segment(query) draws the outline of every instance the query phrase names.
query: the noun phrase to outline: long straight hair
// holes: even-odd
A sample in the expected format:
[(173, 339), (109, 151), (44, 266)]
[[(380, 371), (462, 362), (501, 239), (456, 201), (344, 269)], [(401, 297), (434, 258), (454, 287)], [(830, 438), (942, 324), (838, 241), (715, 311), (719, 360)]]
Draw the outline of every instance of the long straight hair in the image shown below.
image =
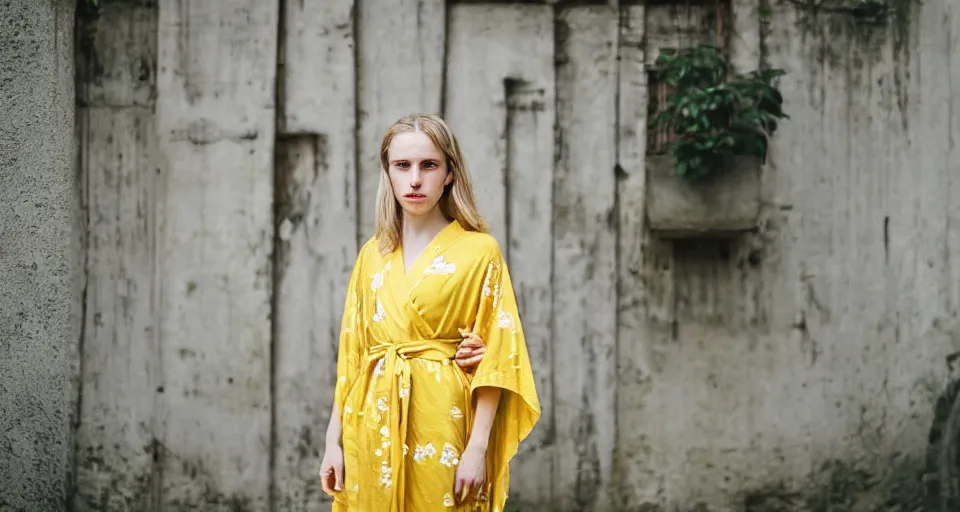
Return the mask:
[(443, 119), (436, 115), (420, 113), (403, 117), (397, 121), (386, 131), (381, 144), (380, 157), (381, 169), (377, 195), (376, 212), (376, 234), (379, 252), (383, 255), (393, 252), (401, 242), (402, 224), (403, 219), (402, 210), (392, 188), (388, 171), (389, 167), (388, 151), (394, 137), (399, 133), (412, 132), (421, 132), (427, 135), (438, 149), (444, 154), (448, 171), (453, 173), (453, 181), (445, 187), (438, 204), (441, 211), (448, 220), (456, 220), (466, 231), (486, 232), (488, 228), (478, 211), (471, 183), (460, 147), (457, 139)]

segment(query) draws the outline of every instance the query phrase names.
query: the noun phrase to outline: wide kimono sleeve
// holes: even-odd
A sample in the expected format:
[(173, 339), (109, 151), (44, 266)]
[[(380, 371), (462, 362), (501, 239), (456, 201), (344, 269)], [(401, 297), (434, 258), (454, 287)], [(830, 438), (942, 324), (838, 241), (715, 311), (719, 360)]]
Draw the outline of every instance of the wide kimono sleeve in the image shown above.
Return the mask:
[(366, 328), (363, 303), (363, 292), (362, 283), (364, 279), (363, 262), (365, 251), (361, 250), (355, 264), (349, 281), (341, 323), (337, 363), (337, 379), (335, 391), (335, 402), (340, 413), (344, 414), (344, 407), (347, 397), (361, 370), (365, 339)]
[(495, 447), (492, 460), (498, 472), (506, 471), (508, 462), (516, 453), (520, 442), (527, 437), (540, 417), (541, 410), (512, 282), (505, 260), (497, 247), (488, 258), (481, 294), (475, 330), (488, 348), (471, 381), (471, 392), (481, 387), (497, 387), (503, 390), (498, 407), (497, 416), (491, 435), (491, 447)]

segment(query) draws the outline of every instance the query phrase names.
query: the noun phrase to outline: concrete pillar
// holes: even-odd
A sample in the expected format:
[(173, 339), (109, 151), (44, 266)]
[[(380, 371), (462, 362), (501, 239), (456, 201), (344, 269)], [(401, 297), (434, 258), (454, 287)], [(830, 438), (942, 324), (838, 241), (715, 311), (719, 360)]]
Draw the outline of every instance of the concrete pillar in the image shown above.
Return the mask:
[(70, 390), (70, 357), (79, 335), (79, 215), (75, 170), (74, 113), (74, 0), (0, 0), (0, 510), (65, 510), (66, 469), (69, 451)]

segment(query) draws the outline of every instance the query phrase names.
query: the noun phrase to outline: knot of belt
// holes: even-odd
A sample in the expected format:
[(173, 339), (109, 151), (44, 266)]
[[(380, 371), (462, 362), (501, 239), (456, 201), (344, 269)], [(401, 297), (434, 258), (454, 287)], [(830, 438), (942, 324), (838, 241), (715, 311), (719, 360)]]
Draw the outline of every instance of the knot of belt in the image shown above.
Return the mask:
[(389, 447), (391, 455), (391, 485), (393, 510), (403, 512), (404, 473), (405, 457), (402, 451), (406, 441), (411, 377), (410, 358), (440, 362), (453, 359), (457, 351), (461, 338), (455, 339), (432, 339), (399, 341), (370, 347), (367, 352), (366, 359), (367, 368), (374, 366), (383, 358), (383, 375), (389, 379)]

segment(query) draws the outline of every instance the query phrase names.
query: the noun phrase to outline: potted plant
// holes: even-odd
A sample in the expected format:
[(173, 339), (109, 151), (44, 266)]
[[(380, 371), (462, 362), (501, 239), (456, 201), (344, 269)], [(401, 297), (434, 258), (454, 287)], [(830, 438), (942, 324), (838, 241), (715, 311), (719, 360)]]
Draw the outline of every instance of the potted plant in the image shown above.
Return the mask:
[(783, 100), (774, 82), (785, 73), (779, 69), (761, 69), (745, 74), (732, 74), (722, 50), (712, 44), (701, 44), (681, 51), (663, 51), (655, 63), (655, 82), (659, 84), (651, 117), (651, 133), (660, 139), (661, 154), (648, 141), (646, 214), (650, 228), (664, 236), (726, 236), (756, 227), (760, 206), (760, 170), (766, 154), (769, 139), (776, 129), (778, 120), (788, 117), (782, 110)]

